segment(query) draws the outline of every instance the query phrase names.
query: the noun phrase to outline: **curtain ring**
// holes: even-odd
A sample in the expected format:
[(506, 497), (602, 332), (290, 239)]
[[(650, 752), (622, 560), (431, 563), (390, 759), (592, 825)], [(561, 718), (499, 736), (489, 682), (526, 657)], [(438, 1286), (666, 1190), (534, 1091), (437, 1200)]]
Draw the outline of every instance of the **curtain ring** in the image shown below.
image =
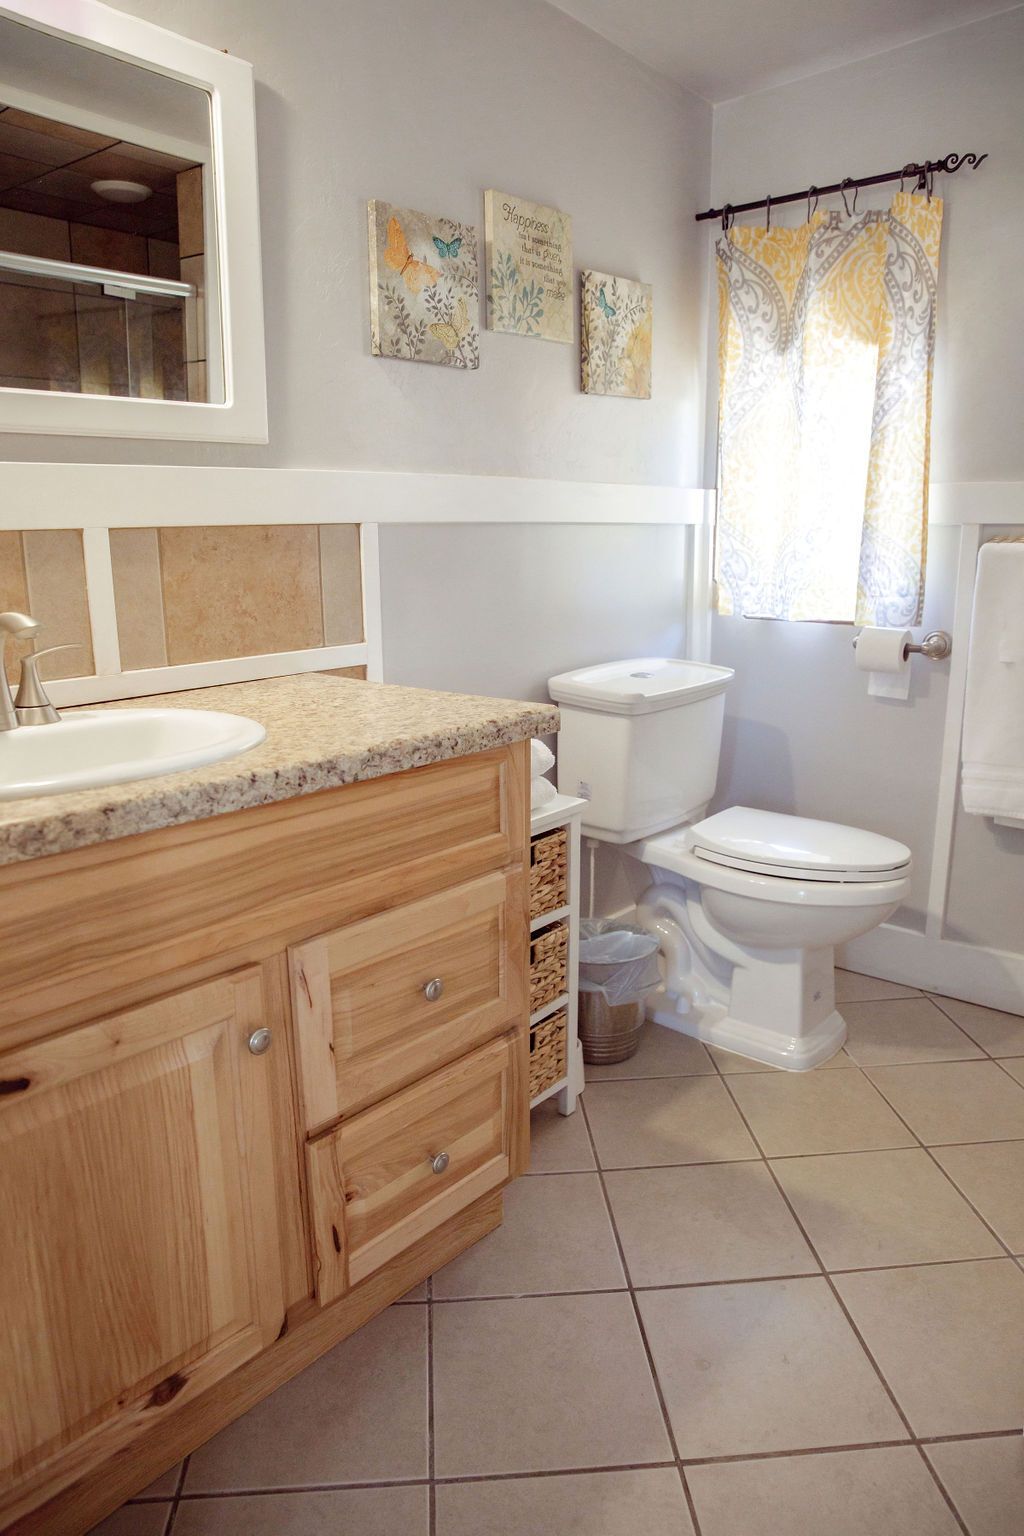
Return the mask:
[(914, 162), (908, 162), (901, 170), (899, 179), (900, 183), (900, 193), (904, 193), (905, 188), (904, 186), (905, 178), (915, 173), (917, 168)]
[(727, 203), (723, 206), (722, 213), (722, 229), (723, 233), (727, 233), (731, 227), (735, 216), (732, 209), (732, 205)]
[(934, 176), (935, 174), (934, 167), (929, 165), (927, 175), (927, 201), (930, 203), (932, 199), (934, 184)]
[[(845, 212), (847, 217), (851, 217), (857, 213), (857, 200), (858, 190), (852, 178), (846, 177), (840, 182), (840, 192), (843, 200)], [(846, 191), (847, 187), (853, 187), (853, 203), (852, 210), (847, 200)]]
[(772, 198), (770, 194), (766, 196), (765, 202), (766, 212), (766, 231), (770, 231), (771, 225), (771, 220)]
[[(808, 188), (807, 197), (807, 221), (809, 224), (814, 214), (817, 211), (819, 199), (818, 189), (813, 185)], [(813, 195), (813, 210), (811, 201)]]

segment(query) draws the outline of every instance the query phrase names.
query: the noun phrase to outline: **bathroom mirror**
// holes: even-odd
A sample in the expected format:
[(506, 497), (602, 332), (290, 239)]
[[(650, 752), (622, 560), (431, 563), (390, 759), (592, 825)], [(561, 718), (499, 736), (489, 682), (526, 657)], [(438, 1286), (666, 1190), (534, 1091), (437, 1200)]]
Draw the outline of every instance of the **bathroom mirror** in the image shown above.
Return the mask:
[(90, 0), (12, 0), (0, 4), (0, 430), (238, 441), (267, 440), (252, 70), (243, 62)]

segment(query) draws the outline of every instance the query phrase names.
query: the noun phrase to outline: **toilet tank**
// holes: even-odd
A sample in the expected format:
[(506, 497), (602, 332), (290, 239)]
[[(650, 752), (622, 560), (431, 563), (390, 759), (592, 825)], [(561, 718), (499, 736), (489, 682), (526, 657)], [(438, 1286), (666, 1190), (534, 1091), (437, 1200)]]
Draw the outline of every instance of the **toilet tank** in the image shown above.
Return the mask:
[(585, 834), (610, 842), (631, 842), (701, 816), (714, 792), (718, 770), (724, 710), (724, 693), (733, 669), (670, 658), (640, 658), (592, 666), (550, 678), (549, 695), (560, 706), (561, 724), (558, 740), (558, 791), (590, 801), (582, 823)]

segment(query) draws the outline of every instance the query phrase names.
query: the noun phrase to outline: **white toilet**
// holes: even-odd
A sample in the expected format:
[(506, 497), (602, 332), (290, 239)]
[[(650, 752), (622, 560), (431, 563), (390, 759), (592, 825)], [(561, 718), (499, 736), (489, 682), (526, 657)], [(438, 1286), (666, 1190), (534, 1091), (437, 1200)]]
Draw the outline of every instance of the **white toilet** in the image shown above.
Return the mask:
[(911, 851), (899, 842), (853, 827), (737, 806), (704, 818), (717, 779), (728, 668), (665, 658), (642, 658), (581, 669), (549, 679), (549, 690), (562, 712), (558, 757), (558, 790), (589, 800), (583, 835), (618, 844), (649, 867), (653, 882), (638, 904), (638, 920), (661, 939), (664, 984), (648, 1003), (648, 1014), (658, 1022), (752, 1059), (794, 1071), (807, 1070), (832, 1057), (846, 1038), (846, 1024), (834, 1005), (833, 948), (883, 923), (910, 892)]

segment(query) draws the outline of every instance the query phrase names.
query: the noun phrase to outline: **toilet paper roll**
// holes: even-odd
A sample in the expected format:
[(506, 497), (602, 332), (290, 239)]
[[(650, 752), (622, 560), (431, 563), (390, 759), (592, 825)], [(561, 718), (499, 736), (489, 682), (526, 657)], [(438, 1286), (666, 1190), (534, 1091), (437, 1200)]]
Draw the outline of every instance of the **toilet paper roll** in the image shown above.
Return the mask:
[(912, 639), (911, 631), (877, 627), (865, 627), (859, 634), (856, 646), (856, 667), (869, 674), (868, 695), (898, 699), (907, 699), (909, 695), (910, 677), (910, 662), (905, 649)]

